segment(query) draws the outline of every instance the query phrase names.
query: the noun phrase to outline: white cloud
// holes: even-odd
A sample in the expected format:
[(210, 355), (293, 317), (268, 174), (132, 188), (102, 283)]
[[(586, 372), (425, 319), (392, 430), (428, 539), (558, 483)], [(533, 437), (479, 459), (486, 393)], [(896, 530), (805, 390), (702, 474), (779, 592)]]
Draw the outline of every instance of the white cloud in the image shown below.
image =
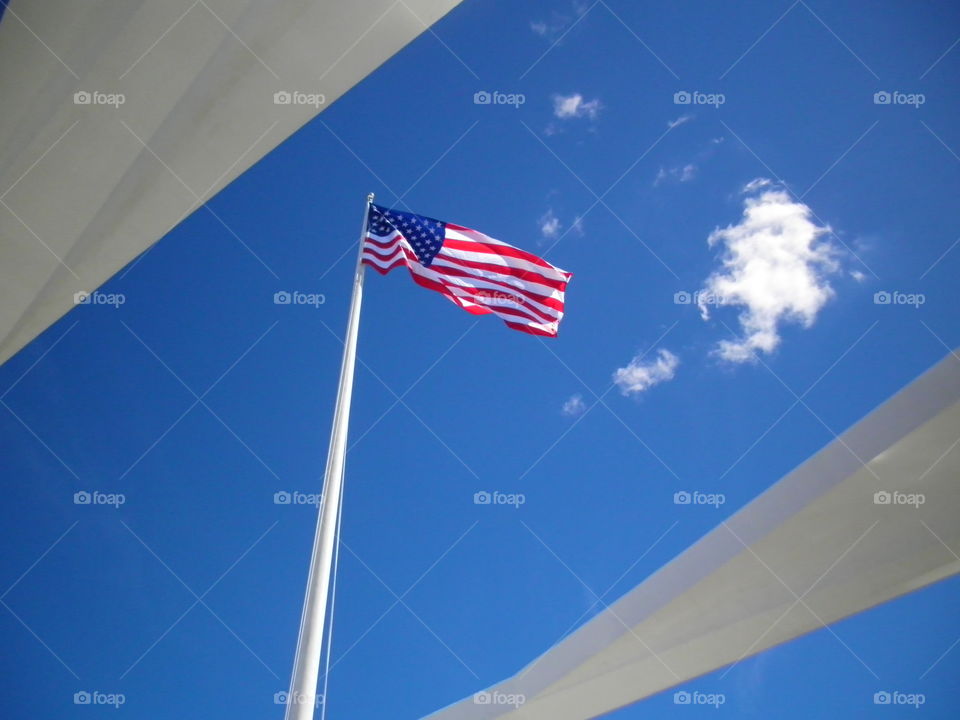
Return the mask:
[[(702, 166), (709, 162), (718, 151), (718, 146), (725, 141), (722, 136), (710, 140), (689, 162), (667, 167), (660, 167), (654, 179), (653, 187), (657, 187), (667, 181), (674, 183), (684, 183), (695, 179), (698, 175)], [(671, 129), (692, 119), (693, 115), (685, 115), (667, 123)]]
[[(564, 227), (564, 223), (556, 214), (551, 206), (537, 221), (543, 240), (555, 240), (563, 235)], [(575, 216), (569, 227), (568, 233), (572, 233), (579, 237), (584, 236), (584, 224), (582, 216)]]
[(742, 335), (735, 340), (722, 340), (715, 349), (721, 358), (732, 362), (743, 362), (755, 359), (757, 352), (771, 353), (780, 344), (780, 324), (794, 322), (806, 327), (811, 326), (820, 310), (835, 293), (825, 278), (838, 269), (837, 250), (824, 236), (831, 230), (814, 222), (810, 208), (767, 179), (759, 178), (745, 185), (744, 213), (738, 224), (715, 230), (707, 239), (710, 246), (722, 245), (721, 268), (709, 275), (701, 292), (700, 311), (705, 320), (710, 316), (706, 302), (743, 308), (738, 318)]
[(774, 182), (767, 178), (756, 178), (744, 186), (742, 193), (747, 194), (755, 193), (758, 190), (766, 187), (770, 187), (774, 186)]
[(556, 217), (552, 208), (549, 208), (546, 213), (539, 218), (538, 222), (542, 235), (546, 239), (553, 239), (558, 237), (562, 228), (562, 224), (558, 217)]
[(549, 40), (555, 40), (567, 29), (570, 24), (588, 11), (591, 7), (585, 2), (575, 1), (571, 3), (569, 12), (563, 12), (553, 11), (548, 20), (537, 20), (531, 21), (529, 26), (534, 33)]
[(660, 348), (656, 358), (648, 362), (644, 362), (642, 355), (635, 356), (626, 367), (617, 369), (613, 375), (613, 379), (624, 395), (640, 394), (654, 385), (673, 379), (676, 369), (679, 364), (679, 358), (668, 350)]
[(584, 413), (587, 409), (582, 397), (580, 394), (575, 394), (568, 399), (563, 405), (561, 409), (562, 414), (569, 417), (575, 417)]
[(559, 119), (565, 119), (587, 117), (592, 120), (596, 119), (602, 106), (598, 98), (589, 101), (585, 101), (583, 95), (579, 93), (574, 93), (568, 96), (556, 94), (553, 96), (554, 104), (554, 115)]
[(667, 124), (669, 129), (673, 129), (692, 120), (693, 116), (688, 114), (681, 116), (674, 120), (668, 122)]
[(657, 187), (667, 180), (682, 183), (693, 180), (696, 176), (699, 170), (698, 166), (692, 163), (667, 169), (660, 167), (654, 181), (653, 186)]

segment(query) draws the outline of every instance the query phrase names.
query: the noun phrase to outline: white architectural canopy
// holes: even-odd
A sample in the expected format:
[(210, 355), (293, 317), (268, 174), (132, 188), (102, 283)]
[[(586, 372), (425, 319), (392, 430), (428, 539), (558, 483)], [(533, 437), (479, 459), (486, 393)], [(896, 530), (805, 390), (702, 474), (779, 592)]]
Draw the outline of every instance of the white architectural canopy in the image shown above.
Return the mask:
[(430, 720), (580, 720), (599, 716), (957, 573), (960, 561), (950, 548), (960, 548), (960, 354), (951, 354), (616, 602), (507, 680), (429, 716)]
[(306, 122), (310, 120), (451, 9), (460, 0), (162, 0), (11, 0), (0, 21), (0, 358), (1, 364), (74, 306), (74, 293), (94, 290)]

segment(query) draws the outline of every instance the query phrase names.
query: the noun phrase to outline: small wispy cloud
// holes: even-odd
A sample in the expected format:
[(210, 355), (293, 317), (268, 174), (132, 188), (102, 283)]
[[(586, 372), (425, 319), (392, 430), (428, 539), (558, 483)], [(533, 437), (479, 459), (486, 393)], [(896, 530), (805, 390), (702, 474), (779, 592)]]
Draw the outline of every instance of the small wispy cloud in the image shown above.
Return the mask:
[(697, 165), (690, 163), (685, 165), (667, 169), (660, 167), (653, 183), (654, 187), (656, 187), (667, 181), (672, 181), (680, 183), (688, 182), (694, 179), (697, 175), (699, 169)]
[(623, 395), (637, 395), (642, 393), (653, 386), (673, 379), (679, 363), (679, 358), (667, 349), (660, 349), (654, 359), (645, 362), (643, 355), (635, 356), (625, 367), (617, 369), (613, 375), (613, 381), (620, 389)]
[(539, 19), (530, 22), (529, 28), (537, 35), (550, 40), (555, 40), (575, 21), (589, 10), (590, 6), (587, 3), (575, 0), (570, 5), (570, 10), (563, 12), (553, 11), (548, 19)]
[(708, 238), (709, 246), (722, 246), (721, 268), (709, 275), (700, 296), (700, 310), (704, 320), (709, 318), (709, 309), (704, 298), (708, 298), (717, 305), (739, 307), (740, 338), (720, 342), (714, 351), (722, 358), (734, 363), (755, 360), (758, 352), (771, 353), (780, 345), (780, 326), (790, 321), (809, 328), (823, 307), (835, 294), (826, 277), (839, 269), (837, 248), (823, 236), (831, 234), (830, 228), (816, 223), (808, 206), (790, 196), (786, 190), (766, 178), (759, 178), (744, 186), (744, 211), (739, 223), (715, 230)]
[(561, 411), (562, 415), (569, 417), (576, 417), (584, 413), (587, 408), (581, 394), (574, 394), (564, 402)]
[(673, 129), (688, 122), (693, 119), (693, 116), (689, 114), (684, 114), (674, 120), (668, 121), (667, 125), (669, 129)]
[[(658, 170), (653, 182), (653, 187), (658, 187), (666, 182), (675, 183), (684, 183), (694, 180), (698, 175), (703, 164), (710, 160), (718, 150), (718, 146), (725, 141), (723, 137), (718, 137), (710, 140), (704, 149), (697, 153), (691, 161), (667, 167), (661, 166)], [(693, 116), (685, 115), (667, 123), (672, 128), (689, 121)]]
[(565, 223), (558, 215), (551, 205), (536, 221), (541, 235), (541, 242), (554, 240), (571, 234), (581, 238), (585, 233), (584, 226), (584, 222), (582, 216), (575, 216), (568, 226)]
[(543, 239), (554, 239), (558, 237), (562, 229), (562, 224), (560, 220), (555, 214), (551, 207), (539, 218), (538, 223)]
[(585, 100), (581, 93), (573, 93), (569, 95), (554, 94), (553, 99), (555, 117), (562, 120), (587, 117), (592, 120), (596, 119), (602, 107), (600, 99)]
[(531, 30), (536, 34), (541, 36), (545, 36), (549, 33), (555, 32), (559, 29), (559, 26), (549, 24), (545, 21), (531, 21), (530, 26)]

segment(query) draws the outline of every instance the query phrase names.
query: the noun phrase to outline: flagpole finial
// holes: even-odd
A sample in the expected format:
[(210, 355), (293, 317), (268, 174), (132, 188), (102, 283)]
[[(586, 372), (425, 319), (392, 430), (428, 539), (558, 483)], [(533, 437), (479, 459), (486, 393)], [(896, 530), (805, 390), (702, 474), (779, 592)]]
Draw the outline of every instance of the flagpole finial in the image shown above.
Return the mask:
[(374, 199), (374, 193), (370, 192), (372, 193), (368, 193), (367, 197), (367, 201), (368, 203), (372, 203)]

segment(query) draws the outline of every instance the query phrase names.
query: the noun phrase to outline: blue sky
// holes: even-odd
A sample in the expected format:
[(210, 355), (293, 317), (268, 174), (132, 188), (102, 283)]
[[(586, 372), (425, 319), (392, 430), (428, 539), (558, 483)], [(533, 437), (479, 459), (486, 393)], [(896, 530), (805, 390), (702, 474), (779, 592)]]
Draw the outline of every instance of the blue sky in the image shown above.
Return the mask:
[[(505, 678), (558, 640), (576, 622), (627, 591), (960, 344), (954, 283), (960, 268), (960, 131), (957, 94), (959, 11), (942, 2), (598, 3), (498, 3), (468, 0), (209, 202), (225, 225), (201, 208), (100, 290), (124, 295), (123, 305), (79, 305), (0, 369), (4, 536), (0, 624), (6, 717), (110, 716), (112, 708), (76, 707), (72, 696), (81, 690), (124, 694), (122, 712), (139, 717), (280, 718), (273, 696), (288, 685), (315, 515), (312, 505), (275, 504), (277, 492), (319, 493), (364, 197), (468, 226), (534, 252), (574, 274), (559, 338), (548, 343), (465, 313), (400, 274), (367, 277), (352, 420), (328, 718), (414, 718)], [(729, 717), (956, 717), (960, 705), (959, 580), (951, 579), (767, 652), (682, 686), (726, 695), (725, 705), (688, 712)], [(745, 204), (783, 217), (781, 281), (771, 287), (754, 273), (763, 229), (743, 215)], [(664, 717), (678, 712), (669, 691), (610, 717)], [(921, 710), (873, 706), (880, 689), (924, 693)], [(675, 505), (675, 491), (723, 492), (721, 508)], [(675, 294), (721, 288), (726, 306), (675, 303)], [(523, 507), (475, 505), (475, 492), (523, 493)], [(273, 304), (275, 291), (323, 294), (319, 307)], [(123, 494), (123, 506), (74, 504), (81, 491)], [(524, 95), (523, 105), (474, 103), (482, 91)], [(682, 92), (714, 96), (715, 105), (674, 102)], [(877, 105), (875, 92), (900, 93)]]

